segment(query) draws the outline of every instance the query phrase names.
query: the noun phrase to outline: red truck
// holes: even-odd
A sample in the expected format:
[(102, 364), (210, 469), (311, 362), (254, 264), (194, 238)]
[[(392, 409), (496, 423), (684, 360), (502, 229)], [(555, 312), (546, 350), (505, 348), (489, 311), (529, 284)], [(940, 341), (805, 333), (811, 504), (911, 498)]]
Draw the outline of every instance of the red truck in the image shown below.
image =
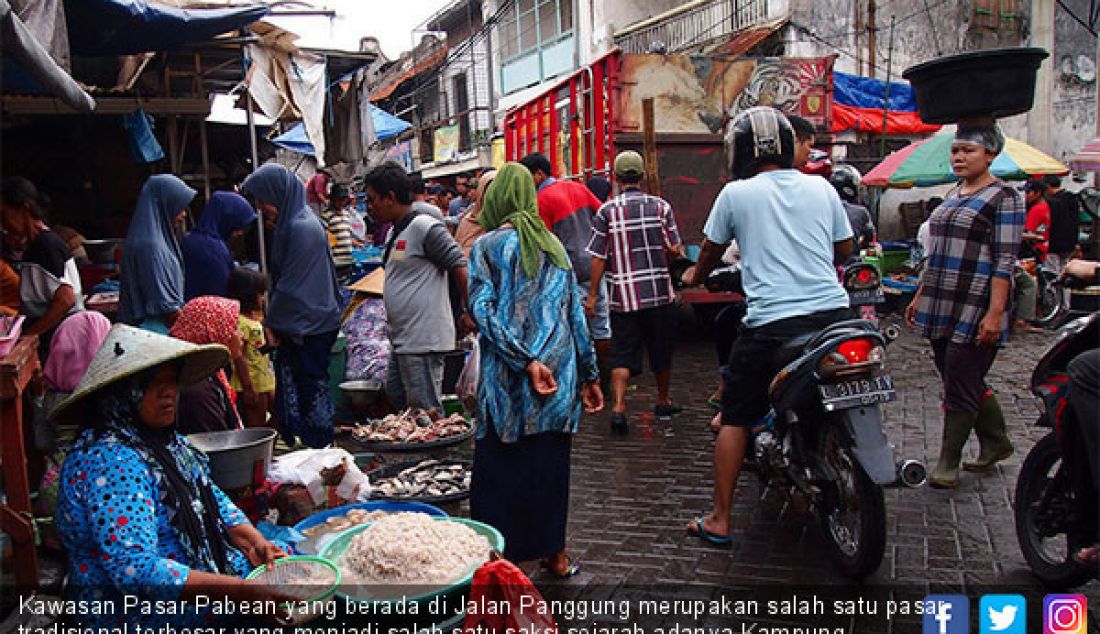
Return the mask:
[(654, 99), (657, 156), (661, 195), (672, 204), (686, 243), (701, 243), (703, 225), (716, 196), (728, 178), (722, 133), (729, 114), (757, 105), (772, 105), (788, 113), (801, 115), (825, 131), (831, 123), (833, 57), (811, 58), (757, 58), (709, 56), (625, 54), (616, 50), (569, 76), (550, 89), (506, 113), (503, 126), (506, 160), (516, 160), (533, 151), (548, 155), (558, 178), (586, 179), (596, 174), (611, 178), (610, 167), (616, 152), (627, 149), (643, 150), (642, 101), (648, 98)]

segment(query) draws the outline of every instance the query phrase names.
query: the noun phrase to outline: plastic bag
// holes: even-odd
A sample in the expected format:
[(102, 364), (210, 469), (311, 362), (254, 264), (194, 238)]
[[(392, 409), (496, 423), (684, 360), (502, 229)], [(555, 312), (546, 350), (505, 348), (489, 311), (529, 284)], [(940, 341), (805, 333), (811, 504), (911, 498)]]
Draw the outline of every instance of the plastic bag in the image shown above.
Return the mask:
[(491, 614), (482, 614), (474, 608), (468, 611), (464, 621), (463, 632), (491, 632), (497, 634), (509, 632), (521, 632), (525, 634), (557, 634), (558, 628), (542, 596), (526, 575), (515, 564), (503, 559), (499, 559), (485, 564), (478, 568), (473, 576), (468, 606), (499, 606), (506, 601), (511, 608), (506, 610), (486, 609)]
[(148, 164), (165, 158), (164, 151), (153, 133), (152, 117), (147, 114), (144, 110), (139, 108), (132, 113), (123, 116), (122, 127), (127, 131), (130, 150), (134, 161), (139, 164)]
[(480, 357), (478, 341), (475, 337), (470, 337), (472, 344), (471, 349), (467, 356), (465, 363), (456, 383), (456, 394), (464, 404), (468, 401), (476, 399), (480, 366)]
[(335, 491), (337, 496), (350, 502), (366, 501), (370, 498), (371, 488), (368, 478), (357, 466), (352, 455), (343, 449), (335, 448), (326, 449), (303, 449), (277, 457), (272, 462), (268, 477), (270, 481), (286, 484), (299, 484), (305, 486), (316, 506), (324, 504), (326, 500), (325, 489), (325, 474), (342, 466), (344, 474)]

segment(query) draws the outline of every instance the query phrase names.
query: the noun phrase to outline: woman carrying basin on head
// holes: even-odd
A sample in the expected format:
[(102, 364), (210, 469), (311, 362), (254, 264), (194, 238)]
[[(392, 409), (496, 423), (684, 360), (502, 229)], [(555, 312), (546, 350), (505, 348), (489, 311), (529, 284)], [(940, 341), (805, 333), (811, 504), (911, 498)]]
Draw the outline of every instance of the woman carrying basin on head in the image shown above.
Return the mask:
[(960, 182), (934, 211), (928, 222), (927, 262), (916, 295), (904, 314), (908, 324), (919, 326), (923, 335), (931, 341), (935, 363), (944, 383), (944, 425), (940, 457), (927, 481), (935, 488), (954, 488), (957, 484), (962, 451), (973, 427), (980, 443), (979, 457), (962, 465), (967, 470), (984, 472), (1013, 453), (1001, 409), (985, 378), (1008, 331), (1014, 267), (1024, 224), (1024, 205), (1017, 191), (989, 172), (991, 164), (1004, 147), (1004, 136), (992, 120), (960, 123), (951, 150), (951, 165)]

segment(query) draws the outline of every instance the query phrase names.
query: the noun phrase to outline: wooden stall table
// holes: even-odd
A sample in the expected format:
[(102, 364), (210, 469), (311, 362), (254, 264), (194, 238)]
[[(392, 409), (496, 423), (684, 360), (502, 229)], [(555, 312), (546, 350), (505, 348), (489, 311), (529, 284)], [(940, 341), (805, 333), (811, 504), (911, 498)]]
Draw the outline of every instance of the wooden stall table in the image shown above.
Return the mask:
[(23, 394), (39, 372), (38, 336), (23, 336), (8, 355), (0, 359), (0, 439), (2, 443), (1, 455), (6, 503), (0, 507), (0, 528), (11, 537), (13, 545), (14, 572), (17, 586), (22, 590), (34, 590), (39, 584), (39, 574), (23, 432)]

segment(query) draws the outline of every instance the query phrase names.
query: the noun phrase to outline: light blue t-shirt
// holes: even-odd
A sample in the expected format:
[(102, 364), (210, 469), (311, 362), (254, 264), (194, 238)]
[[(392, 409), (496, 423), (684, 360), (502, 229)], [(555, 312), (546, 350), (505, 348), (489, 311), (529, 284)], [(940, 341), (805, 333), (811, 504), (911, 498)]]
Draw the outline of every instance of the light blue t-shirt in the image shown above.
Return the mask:
[(839, 197), (827, 180), (819, 176), (808, 176), (791, 168), (761, 173), (751, 178), (727, 184), (717, 197), (704, 229), (705, 236), (711, 243), (726, 244), (735, 238), (740, 246), (744, 288), (747, 296), (748, 309), (745, 326), (758, 327), (781, 319), (848, 307), (848, 295), (838, 280), (837, 271), (833, 263), (834, 243), (851, 239), (852, 230)]

